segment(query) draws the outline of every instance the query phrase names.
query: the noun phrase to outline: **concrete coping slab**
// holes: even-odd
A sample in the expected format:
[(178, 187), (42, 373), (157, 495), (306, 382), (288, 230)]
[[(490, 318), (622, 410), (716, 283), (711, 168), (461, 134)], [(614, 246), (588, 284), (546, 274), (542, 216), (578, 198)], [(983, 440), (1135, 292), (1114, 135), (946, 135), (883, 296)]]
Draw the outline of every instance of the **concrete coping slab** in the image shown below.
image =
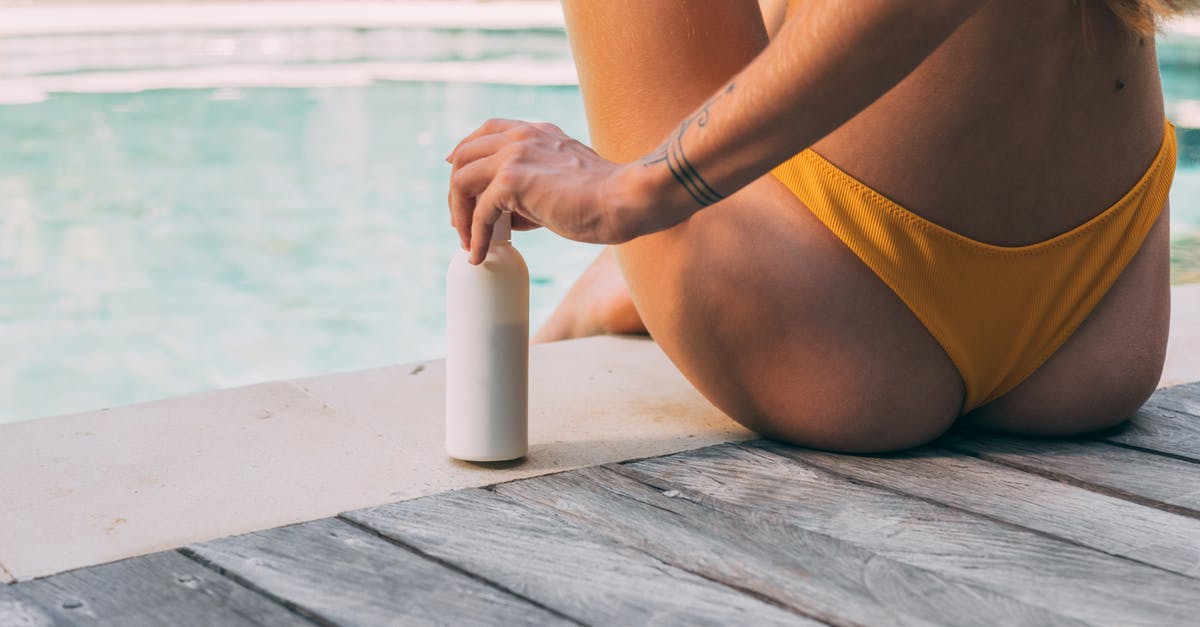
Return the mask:
[(331, 516), (344, 511), (470, 486), (479, 486), (599, 464), (660, 455), (753, 436), (722, 414), (692, 388), (652, 341), (645, 339), (601, 337), (534, 346), (530, 355), (530, 454), (520, 463), (480, 465), (451, 460), (443, 451), (444, 362), (439, 360), (237, 388), (100, 411), (0, 425), (0, 578), (22, 580), (215, 538)]
[(1159, 387), (1162, 387), (1200, 381), (1200, 283), (1171, 286), (1172, 299), (1170, 333), (1165, 364)]

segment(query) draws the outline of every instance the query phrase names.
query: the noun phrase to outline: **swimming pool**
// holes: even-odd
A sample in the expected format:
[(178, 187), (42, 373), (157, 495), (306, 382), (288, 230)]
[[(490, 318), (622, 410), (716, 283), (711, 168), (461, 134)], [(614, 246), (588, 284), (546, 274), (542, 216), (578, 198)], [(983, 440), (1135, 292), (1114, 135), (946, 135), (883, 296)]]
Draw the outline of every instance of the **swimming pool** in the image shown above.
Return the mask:
[[(574, 88), (432, 83), (384, 83), (371, 86), (301, 89), (175, 90), (128, 94), (64, 94), (34, 106), (0, 108), (0, 144), (11, 147), (0, 156), (0, 224), (0, 336), (7, 355), (0, 366), (0, 420), (27, 418), (254, 382), (436, 357), (443, 355), (444, 272), (457, 245), (445, 208), (446, 152), (485, 117), (501, 115), (553, 119), (570, 133), (586, 133), (579, 97)], [(564, 241), (548, 233), (532, 232), (514, 236), (532, 271), (532, 320), (543, 320), (573, 278), (596, 254), (593, 247)]]
[(1189, 48), (1194, 51), (1194, 56), (1185, 63), (1165, 63), (1162, 67), (1163, 87), (1168, 113), (1176, 123), (1179, 148), (1178, 168), (1171, 192), (1171, 274), (1173, 283), (1200, 282), (1200, 37), (1196, 37)]
[[(71, 412), (262, 381), (376, 366), (443, 355), (444, 271), (458, 244), (445, 210), (446, 152), (487, 116), (552, 120), (577, 138), (587, 134), (577, 86), (502, 84), (534, 79), (478, 74), (487, 83), (347, 78), (346, 66), (328, 75), (284, 78), (283, 84), (317, 84), (305, 87), (213, 87), (103, 93), (94, 72), (106, 64), (85, 55), (64, 67), (31, 55), (19, 72), (45, 77), (41, 84), (76, 85), (29, 104), (0, 105), (0, 256), (0, 422)], [(426, 65), (372, 69), (435, 80), (440, 61), (447, 72), (462, 70), (462, 40), (477, 41), (472, 59), (521, 63), (568, 59), (562, 32), (536, 31), (480, 35), (464, 31), (420, 32)], [(598, 249), (536, 231), (514, 236), (531, 268), (532, 324), (539, 324)], [(1200, 245), (1200, 156), (1185, 150), (1172, 199), (1180, 268)], [(1198, 72), (1164, 70), (1172, 102), (1200, 99)], [(203, 55), (243, 46), (234, 36), (208, 36)], [(361, 37), (347, 56), (358, 65), (387, 53), (362, 50)], [(296, 49), (292, 40), (259, 36), (252, 41), (277, 40), (275, 51)], [(203, 66), (184, 54), (175, 67)], [(336, 33), (320, 40), (328, 51), (339, 39)], [(443, 37), (459, 38), (461, 44), (444, 45)]]

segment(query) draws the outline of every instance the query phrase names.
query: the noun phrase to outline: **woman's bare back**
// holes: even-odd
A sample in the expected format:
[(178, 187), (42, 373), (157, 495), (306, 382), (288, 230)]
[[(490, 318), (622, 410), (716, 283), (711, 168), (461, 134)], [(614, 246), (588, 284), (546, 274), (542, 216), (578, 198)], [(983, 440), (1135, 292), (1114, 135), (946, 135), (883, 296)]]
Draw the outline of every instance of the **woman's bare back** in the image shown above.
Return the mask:
[(1098, 2), (1046, 2), (1042, 0), (1018, 0), (986, 4), (897, 87), (819, 143), (814, 149), (859, 179), (927, 219), (974, 239), (1009, 247), (1041, 241), (1078, 226), (1118, 200), (1142, 175), (1162, 143), (1163, 106), (1153, 41), (1140, 41)]

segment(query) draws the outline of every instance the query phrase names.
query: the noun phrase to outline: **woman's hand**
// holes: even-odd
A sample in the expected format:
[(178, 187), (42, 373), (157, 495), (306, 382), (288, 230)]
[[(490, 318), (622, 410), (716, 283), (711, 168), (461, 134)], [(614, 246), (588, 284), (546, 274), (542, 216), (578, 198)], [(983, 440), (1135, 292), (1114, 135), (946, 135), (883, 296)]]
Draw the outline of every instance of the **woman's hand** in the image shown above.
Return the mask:
[(450, 183), (449, 202), (452, 224), (458, 232), (464, 250), (469, 250), (471, 263), (480, 264), (486, 256), (494, 224), (503, 211), (511, 211), (513, 228), (525, 230), (543, 226), (567, 238), (583, 242), (607, 244), (621, 243), (639, 235), (638, 225), (645, 208), (651, 206), (636, 179), (637, 172), (628, 167), (605, 160), (588, 147), (566, 135), (554, 125), (506, 120), (490, 120), (458, 144), (446, 159), (453, 165)]

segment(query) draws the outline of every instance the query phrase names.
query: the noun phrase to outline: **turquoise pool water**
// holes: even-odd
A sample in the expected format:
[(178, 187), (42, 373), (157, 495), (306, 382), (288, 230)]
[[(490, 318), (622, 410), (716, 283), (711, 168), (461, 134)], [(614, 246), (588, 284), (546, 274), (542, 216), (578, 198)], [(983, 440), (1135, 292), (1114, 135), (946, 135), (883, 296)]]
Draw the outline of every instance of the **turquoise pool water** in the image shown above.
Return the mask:
[[(337, 87), (156, 90), (137, 93), (62, 93), (36, 104), (0, 105), (0, 325), (0, 422), (85, 410), (261, 381), (370, 367), (443, 355), (444, 269), (458, 243), (446, 220), (444, 153), (487, 116), (552, 120), (579, 138), (587, 134), (578, 88), (426, 82), (381, 83)], [(538, 325), (598, 250), (537, 231), (515, 235), (532, 272), (532, 322)], [(1183, 130), (1179, 174), (1172, 194), (1174, 235), (1184, 265), (1200, 244), (1200, 130)], [(1200, 72), (1188, 67), (1163, 69), (1170, 106), (1200, 100)], [(541, 32), (535, 38), (546, 51), (564, 43)], [(497, 39), (505, 46), (520, 38)]]
[[(489, 115), (551, 119), (579, 137), (587, 133), (577, 88), (425, 83), (391, 83), (320, 89), (172, 90), (131, 94), (59, 95), (39, 104), (0, 108), (0, 330), (0, 422), (96, 408), (266, 380), (369, 367), (443, 355), (444, 271), (457, 245), (445, 208), (446, 152)], [(594, 247), (567, 242), (542, 231), (514, 236), (532, 271), (532, 321), (539, 323), (597, 251)]]

